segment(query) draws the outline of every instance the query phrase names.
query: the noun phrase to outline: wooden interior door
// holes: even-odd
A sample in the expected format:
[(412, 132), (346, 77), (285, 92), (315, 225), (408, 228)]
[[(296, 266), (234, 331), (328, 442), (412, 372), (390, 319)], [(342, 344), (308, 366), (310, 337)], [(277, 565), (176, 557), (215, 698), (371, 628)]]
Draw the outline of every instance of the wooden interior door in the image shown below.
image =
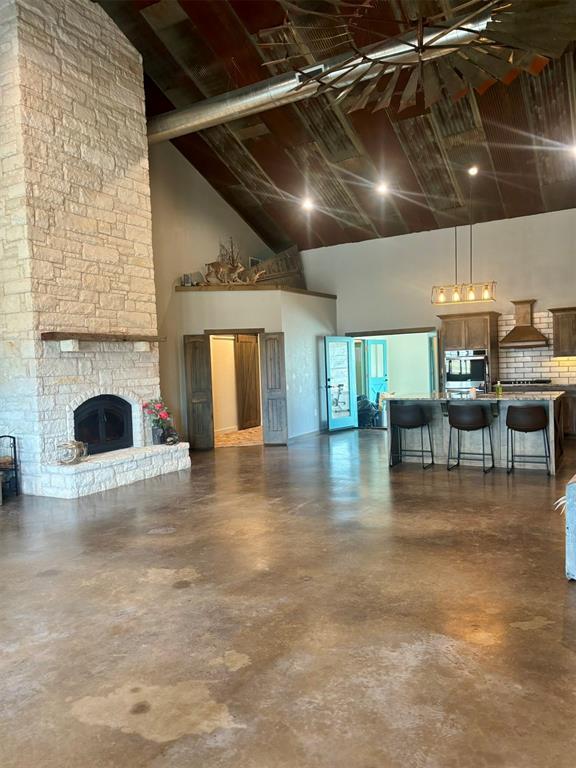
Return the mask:
[(184, 357), (185, 363), (188, 429), (188, 437), (191, 449), (198, 450), (208, 450), (214, 447), (213, 405), (212, 394), (210, 344), (209, 336), (203, 334), (199, 335), (188, 335), (184, 337), (185, 353)]
[(259, 337), (260, 343), (260, 361), (262, 404), (263, 441), (265, 445), (278, 445), (287, 444), (288, 440), (286, 378), (284, 343), (284, 333), (260, 333)]
[(257, 335), (237, 334), (235, 338), (235, 367), (238, 425), (239, 430), (260, 426), (261, 421), (260, 404), (260, 381), (258, 339)]

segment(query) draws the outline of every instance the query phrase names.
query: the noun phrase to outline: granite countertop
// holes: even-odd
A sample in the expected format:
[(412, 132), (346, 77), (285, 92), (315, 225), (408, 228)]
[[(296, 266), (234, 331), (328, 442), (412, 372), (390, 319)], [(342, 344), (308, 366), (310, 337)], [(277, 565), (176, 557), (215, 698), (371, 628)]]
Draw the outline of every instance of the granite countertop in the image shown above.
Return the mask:
[[(564, 391), (547, 391), (533, 392), (505, 392), (499, 397), (493, 393), (485, 394), (478, 394), (475, 400), (490, 401), (496, 402), (501, 401), (553, 401), (564, 395)], [(431, 393), (420, 393), (405, 395), (397, 395), (394, 393), (387, 393), (385, 399), (396, 401), (425, 400), (442, 402), (452, 400), (457, 401), (461, 400), (466, 401), (473, 399), (468, 397), (457, 397), (445, 392), (435, 392)]]
[(566, 393), (562, 390), (556, 391), (538, 391), (516, 392), (504, 392), (502, 396), (498, 398), (494, 393), (486, 394), (478, 394), (476, 399), (491, 400), (555, 400), (564, 395)]

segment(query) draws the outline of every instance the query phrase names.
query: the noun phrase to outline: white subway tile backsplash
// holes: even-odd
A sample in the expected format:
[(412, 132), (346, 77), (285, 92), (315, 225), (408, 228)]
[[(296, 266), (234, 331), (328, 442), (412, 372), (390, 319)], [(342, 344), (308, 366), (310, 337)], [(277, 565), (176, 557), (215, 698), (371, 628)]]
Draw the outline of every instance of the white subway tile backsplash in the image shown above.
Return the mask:
[[(554, 383), (565, 385), (570, 384), (576, 384), (576, 357), (562, 358), (554, 358), (552, 345), (553, 333), (553, 319), (550, 312), (534, 312), (534, 326), (539, 330), (549, 339), (550, 347), (542, 349), (514, 350), (500, 350), (500, 376), (501, 380), (522, 378), (524, 377), (533, 379), (548, 378)], [(499, 317), (499, 339), (503, 338), (515, 325), (514, 314), (509, 314)]]

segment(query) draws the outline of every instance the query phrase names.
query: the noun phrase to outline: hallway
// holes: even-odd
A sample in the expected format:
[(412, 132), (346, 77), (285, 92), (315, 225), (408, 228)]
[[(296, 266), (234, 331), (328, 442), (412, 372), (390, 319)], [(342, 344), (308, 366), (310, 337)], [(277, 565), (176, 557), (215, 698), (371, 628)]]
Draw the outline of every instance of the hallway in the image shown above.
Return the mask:
[(216, 448), (229, 447), (249, 446), (262, 445), (263, 441), (262, 426), (220, 433), (215, 435), (214, 443)]
[(385, 436), (378, 431), (316, 436), (299, 440), (289, 448), (246, 447), (193, 455), (192, 473), (171, 474), (72, 502), (25, 496), (3, 507), (0, 518), (1, 650), (0, 764), (5, 768), (288, 768), (548, 768), (573, 768), (576, 742), (572, 714), (576, 684), (576, 587), (563, 579), (564, 519), (552, 506), (572, 473), (567, 469), (549, 481), (539, 472), (483, 475), (475, 469), (421, 471), (415, 464), (388, 471)]

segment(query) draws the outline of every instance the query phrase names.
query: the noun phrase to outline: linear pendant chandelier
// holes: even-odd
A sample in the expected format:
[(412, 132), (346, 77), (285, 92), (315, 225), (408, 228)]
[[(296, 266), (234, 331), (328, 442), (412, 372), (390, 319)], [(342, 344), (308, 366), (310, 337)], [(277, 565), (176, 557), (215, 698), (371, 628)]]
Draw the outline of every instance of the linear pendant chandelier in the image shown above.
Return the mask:
[(457, 227), (454, 227), (454, 282), (441, 285), (432, 286), (431, 302), (436, 305), (481, 303), (496, 300), (496, 281), (482, 282), (473, 282), (473, 263), (472, 198), (472, 177), (470, 183), (469, 206), (469, 282), (458, 282), (458, 238)]

